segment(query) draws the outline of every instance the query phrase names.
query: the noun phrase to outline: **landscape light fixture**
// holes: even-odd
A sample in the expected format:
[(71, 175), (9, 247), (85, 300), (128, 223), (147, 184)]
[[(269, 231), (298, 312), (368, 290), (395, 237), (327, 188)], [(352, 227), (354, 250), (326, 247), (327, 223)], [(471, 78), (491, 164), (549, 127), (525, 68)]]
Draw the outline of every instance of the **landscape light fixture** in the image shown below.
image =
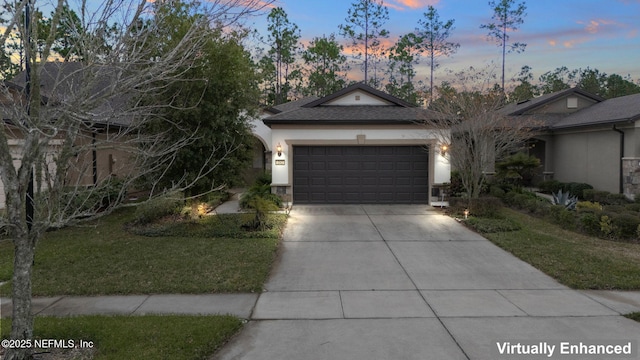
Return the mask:
[(280, 143), (278, 143), (276, 147), (276, 150), (279, 158), (282, 154), (282, 147)]

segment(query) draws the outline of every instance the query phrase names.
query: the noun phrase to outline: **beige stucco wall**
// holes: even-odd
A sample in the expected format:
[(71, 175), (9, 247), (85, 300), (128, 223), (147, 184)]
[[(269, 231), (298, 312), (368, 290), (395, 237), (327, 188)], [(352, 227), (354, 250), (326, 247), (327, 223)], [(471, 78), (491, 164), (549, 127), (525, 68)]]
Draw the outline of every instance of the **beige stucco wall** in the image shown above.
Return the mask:
[(587, 98), (579, 95), (574, 95), (567, 97), (569, 98), (573, 97), (577, 98), (577, 108), (567, 108), (567, 98), (564, 97), (555, 101), (549, 103), (535, 109), (528, 113), (533, 114), (539, 113), (552, 114), (570, 114), (588, 107), (596, 103), (596, 101)]
[(554, 179), (564, 182), (585, 182), (597, 189), (615, 193), (619, 193), (620, 169), (620, 135), (612, 130), (603, 129), (599, 131), (556, 133), (554, 141), (553, 157)]

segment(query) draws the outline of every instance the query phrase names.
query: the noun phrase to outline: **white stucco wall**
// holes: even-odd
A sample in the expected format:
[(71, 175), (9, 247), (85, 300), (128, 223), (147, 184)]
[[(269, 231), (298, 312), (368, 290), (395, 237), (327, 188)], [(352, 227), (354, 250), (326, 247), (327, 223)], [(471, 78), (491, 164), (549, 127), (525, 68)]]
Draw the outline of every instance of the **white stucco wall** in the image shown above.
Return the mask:
[(250, 123), (252, 128), (252, 131), (255, 136), (260, 139), (265, 147), (266, 151), (272, 151), (273, 148), (271, 146), (272, 142), (271, 135), (271, 129), (263, 123), (263, 119), (270, 114), (262, 114), (260, 118), (251, 119)]
[(365, 105), (370, 106), (379, 106), (390, 105), (391, 103), (387, 101), (376, 96), (372, 96), (372, 95), (364, 91), (356, 90), (328, 102), (324, 105), (339, 106), (361, 106)]

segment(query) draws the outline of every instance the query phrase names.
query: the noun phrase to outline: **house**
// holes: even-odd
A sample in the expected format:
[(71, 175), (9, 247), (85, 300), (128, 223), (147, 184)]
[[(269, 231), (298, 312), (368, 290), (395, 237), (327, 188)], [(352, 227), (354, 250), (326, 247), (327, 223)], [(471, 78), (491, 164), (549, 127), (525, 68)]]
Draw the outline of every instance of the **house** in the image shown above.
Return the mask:
[(275, 193), (288, 196), (294, 203), (404, 203), (428, 204), (438, 200), (439, 189), (450, 180), (450, 165), (440, 152), (434, 130), (426, 128), (420, 121), (440, 114), (417, 107), (362, 83), (358, 83), (323, 98), (308, 98), (268, 109), (261, 120), (254, 122), (254, 134), (263, 142), (272, 173), (272, 186)]
[(640, 192), (640, 94), (609, 99), (605, 99), (578, 88), (572, 88), (507, 106), (501, 110), (503, 114), (513, 117), (514, 122), (523, 117), (533, 117), (543, 123), (530, 143), (530, 152), (541, 160), (543, 168), (542, 173), (544, 179), (555, 179), (562, 182), (582, 182), (590, 184), (597, 189), (626, 195), (631, 198)]
[[(79, 128), (73, 147), (78, 149), (69, 165), (70, 169), (67, 184), (75, 186), (93, 186), (111, 177), (125, 176), (131, 172), (134, 167), (129, 160), (129, 153), (123, 150), (119, 140), (111, 141), (115, 134), (126, 128), (128, 119), (113, 116), (113, 109), (122, 105), (125, 96), (113, 98), (109, 102), (101, 101), (101, 92), (106, 91), (111, 81), (106, 74), (111, 73), (107, 68), (97, 69), (99, 75), (94, 77), (88, 76), (80, 63), (72, 62), (50, 62), (43, 65), (40, 75), (40, 92), (42, 96), (42, 105), (41, 112), (46, 112), (42, 118), (59, 119), (65, 116), (74, 116)], [(25, 71), (10, 81), (0, 82), (0, 113), (2, 130), (6, 136), (15, 169), (19, 168), (21, 164), (26, 127), (20, 126), (20, 120), (26, 116), (22, 106), (16, 107), (16, 103), (24, 103), (25, 83)], [(45, 126), (41, 126), (42, 136), (49, 138), (44, 154), (44, 162), (36, 179), (42, 180), (41, 189), (46, 189), (44, 182), (48, 176), (53, 177), (57, 171), (56, 162), (65, 140), (66, 132), (55, 121)], [(5, 188), (0, 178), (0, 209), (5, 208)], [(72, 115), (63, 112), (70, 108), (69, 104), (78, 111)], [(66, 106), (58, 106), (64, 102)], [(84, 82), (93, 81), (89, 84)]]

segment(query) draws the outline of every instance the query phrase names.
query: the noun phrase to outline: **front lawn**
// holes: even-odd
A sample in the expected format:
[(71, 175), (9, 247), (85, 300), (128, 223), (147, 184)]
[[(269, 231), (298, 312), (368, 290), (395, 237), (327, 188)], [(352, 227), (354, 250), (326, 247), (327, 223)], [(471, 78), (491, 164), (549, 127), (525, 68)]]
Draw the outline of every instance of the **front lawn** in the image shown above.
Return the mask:
[[(640, 244), (610, 241), (588, 236), (564, 229), (545, 220), (505, 208), (500, 211), (507, 223), (515, 223), (520, 225), (504, 231), (499, 228), (494, 232), (482, 232), (484, 236), (496, 244), (566, 285), (575, 289), (640, 290)], [(497, 228), (489, 224), (482, 224), (486, 229)], [(478, 219), (481, 224), (484, 219)], [(486, 222), (493, 222), (492, 218)]]
[[(181, 360), (202, 359), (211, 355), (242, 327), (242, 320), (229, 316), (137, 316), (133, 317), (121, 316), (83, 316), (66, 318), (48, 317), (35, 317), (35, 339), (73, 340), (75, 345), (79, 345), (81, 340), (93, 343), (94, 348), (74, 349), (42, 349), (38, 352), (51, 352), (58, 359), (64, 358), (104, 360), (139, 359), (164, 359)], [(7, 338), (10, 331), (11, 319), (2, 319), (0, 337)]]
[[(280, 234), (286, 222), (286, 215), (272, 215), (273, 230), (249, 232), (242, 229), (243, 215), (208, 216), (196, 222), (167, 222), (132, 231), (124, 228), (134, 217), (134, 209), (124, 209), (90, 224), (48, 232), (37, 247), (33, 278), (33, 296), (182, 293), (249, 292), (261, 291), (276, 255)], [(10, 282), (13, 264), (13, 245), (9, 240), (0, 241), (0, 282), (8, 282), (0, 288), (0, 296), (10, 297)]]

